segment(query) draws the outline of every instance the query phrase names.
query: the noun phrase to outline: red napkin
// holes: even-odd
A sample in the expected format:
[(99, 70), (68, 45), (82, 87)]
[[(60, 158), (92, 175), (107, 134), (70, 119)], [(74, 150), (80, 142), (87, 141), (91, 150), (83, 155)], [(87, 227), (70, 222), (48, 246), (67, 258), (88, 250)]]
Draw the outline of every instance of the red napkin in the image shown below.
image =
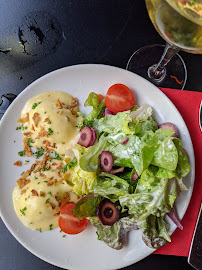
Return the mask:
[(182, 231), (177, 228), (171, 237), (171, 243), (169, 243), (155, 251), (154, 254), (170, 255), (183, 256), (188, 256), (191, 242), (199, 211), (202, 198), (202, 170), (201, 166), (202, 162), (202, 133), (199, 127), (199, 109), (202, 98), (202, 92), (189, 91), (181, 90), (169, 89), (161, 88), (162, 92), (170, 99), (179, 111), (183, 118), (187, 126), (190, 133), (194, 149), (195, 157), (195, 170), (196, 170), (194, 187), (190, 203), (184, 217), (181, 222), (184, 228)]

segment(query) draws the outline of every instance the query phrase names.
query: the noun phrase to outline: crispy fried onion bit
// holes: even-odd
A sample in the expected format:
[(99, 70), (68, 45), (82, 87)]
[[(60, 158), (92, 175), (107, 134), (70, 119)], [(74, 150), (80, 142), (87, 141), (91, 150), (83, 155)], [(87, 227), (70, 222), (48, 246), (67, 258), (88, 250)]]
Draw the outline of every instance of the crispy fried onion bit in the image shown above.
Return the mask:
[(21, 161), (15, 161), (17, 162), (13, 163), (14, 166), (18, 166), (18, 167), (22, 165)]
[(32, 152), (30, 146), (28, 144), (27, 139), (28, 141), (28, 136), (25, 136), (23, 140), (23, 146), (25, 153), (25, 154), (27, 157), (31, 157), (33, 153)]
[(24, 187), (26, 185), (32, 180), (26, 178), (30, 175), (31, 172), (31, 169), (29, 170), (28, 170), (21, 176), (23, 177), (20, 177), (17, 181), (17, 183), (20, 189)]
[(19, 123), (24, 123), (29, 122), (29, 113), (26, 113), (26, 117), (22, 118), (20, 118), (16, 121)]
[(40, 114), (36, 112), (35, 114), (34, 112), (34, 116), (32, 118), (36, 127), (38, 127), (38, 124), (41, 119), (39, 115)]

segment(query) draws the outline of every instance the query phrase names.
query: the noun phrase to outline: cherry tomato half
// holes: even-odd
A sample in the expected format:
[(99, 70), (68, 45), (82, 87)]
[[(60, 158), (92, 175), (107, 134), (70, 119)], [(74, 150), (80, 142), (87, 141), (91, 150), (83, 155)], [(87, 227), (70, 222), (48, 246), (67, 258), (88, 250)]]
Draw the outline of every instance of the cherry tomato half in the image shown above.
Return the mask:
[(74, 203), (69, 203), (62, 207), (59, 218), (59, 226), (62, 231), (68, 234), (77, 234), (81, 232), (86, 228), (88, 224), (88, 220), (85, 218), (83, 218), (81, 219), (74, 216), (73, 217), (72, 210), (76, 204)]
[(126, 86), (122, 84), (114, 84), (116, 85), (112, 85), (108, 90), (105, 99), (105, 104), (107, 108), (111, 111), (116, 113), (129, 110), (134, 104), (134, 96), (131, 90)]

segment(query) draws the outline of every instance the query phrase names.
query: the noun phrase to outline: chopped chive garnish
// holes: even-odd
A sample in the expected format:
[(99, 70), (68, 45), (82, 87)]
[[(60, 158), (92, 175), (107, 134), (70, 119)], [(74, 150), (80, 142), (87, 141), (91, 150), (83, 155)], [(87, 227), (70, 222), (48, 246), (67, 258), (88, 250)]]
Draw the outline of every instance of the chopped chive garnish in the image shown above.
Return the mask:
[(46, 203), (49, 203), (50, 202), (50, 198), (49, 197), (46, 201)]
[(50, 169), (50, 167), (46, 167), (42, 168), (43, 173), (45, 171), (51, 170)]
[(61, 158), (57, 152), (55, 152), (55, 157), (52, 159), (61, 160)]
[(41, 147), (40, 148), (39, 147), (35, 153), (36, 157), (36, 159), (38, 159), (43, 155), (45, 150)]
[(33, 147), (31, 145), (31, 143), (33, 143), (35, 142), (31, 139), (33, 138), (28, 138), (27, 143), (29, 147)]
[(77, 162), (77, 160), (75, 156), (71, 161), (64, 166), (61, 170), (63, 173), (67, 172), (68, 167), (70, 170), (71, 168), (76, 166)]
[(42, 102), (37, 102), (39, 103), (35, 103), (32, 105), (32, 109), (34, 109)]
[(53, 130), (50, 128), (48, 128), (48, 135), (53, 135)]
[(25, 216), (25, 212), (27, 209), (27, 207), (22, 208), (24, 209), (20, 209), (20, 212), (23, 213), (21, 214)]
[(25, 127), (23, 123), (21, 126), (16, 127), (16, 130), (27, 130), (28, 127), (26, 125)]
[(18, 155), (22, 157), (23, 156), (25, 155), (25, 151), (23, 150), (24, 151), (20, 151), (19, 150)]

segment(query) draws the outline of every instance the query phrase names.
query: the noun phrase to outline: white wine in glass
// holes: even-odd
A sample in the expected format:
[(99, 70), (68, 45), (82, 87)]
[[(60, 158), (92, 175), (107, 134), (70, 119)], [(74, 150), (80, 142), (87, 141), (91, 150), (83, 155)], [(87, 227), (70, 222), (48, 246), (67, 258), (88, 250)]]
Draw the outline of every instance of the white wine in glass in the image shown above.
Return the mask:
[[(202, 54), (202, 0), (145, 0), (147, 9), (151, 20), (156, 29), (163, 39), (166, 40), (167, 44), (160, 60), (160, 56), (163, 49), (156, 45), (144, 46), (146, 47), (140, 49), (132, 55), (126, 68), (150, 80), (158, 86), (160, 86), (183, 89), (186, 82), (186, 67), (181, 57), (176, 53), (181, 50), (191, 53)], [(146, 61), (145, 68), (141, 63), (141, 67), (138, 67), (141, 58), (144, 63), (144, 57)]]

